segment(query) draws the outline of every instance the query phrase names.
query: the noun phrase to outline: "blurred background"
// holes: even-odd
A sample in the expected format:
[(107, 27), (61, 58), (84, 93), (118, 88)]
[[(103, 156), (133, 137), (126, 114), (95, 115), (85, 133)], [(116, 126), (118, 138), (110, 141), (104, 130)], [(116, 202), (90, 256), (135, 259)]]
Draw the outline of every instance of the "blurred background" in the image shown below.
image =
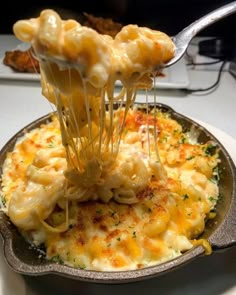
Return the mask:
[[(12, 26), (17, 20), (25, 18), (37, 17), (42, 9), (49, 8), (56, 9), (64, 19), (73, 18), (80, 21), (84, 12), (100, 17), (111, 18), (115, 21), (123, 24), (123, 25), (131, 23), (156, 29), (163, 31), (172, 36), (179, 32), (185, 27), (198, 18), (211, 11), (219, 7), (233, 1), (221, 0), (145, 0), (76, 0), (52, 1), (48, 0), (34, 1), (10, 1), (6, 1), (4, 5), (6, 9), (0, 9), (0, 34), (12, 34)], [(214, 36), (218, 37), (235, 35), (235, 15), (232, 15), (214, 24), (200, 33), (201, 36)]]

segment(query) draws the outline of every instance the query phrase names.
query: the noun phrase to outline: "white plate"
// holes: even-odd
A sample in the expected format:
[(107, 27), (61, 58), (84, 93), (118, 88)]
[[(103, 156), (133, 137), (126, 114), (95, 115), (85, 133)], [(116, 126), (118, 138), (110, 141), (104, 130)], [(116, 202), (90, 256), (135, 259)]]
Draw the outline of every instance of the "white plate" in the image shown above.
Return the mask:
[(182, 58), (176, 63), (170, 67), (164, 69), (163, 71), (164, 77), (158, 77), (156, 83), (157, 87), (160, 88), (174, 89), (187, 88), (189, 85), (189, 79), (186, 64), (186, 62), (184, 58)]
[[(178, 89), (183, 88), (187, 88), (189, 84), (189, 79), (185, 61), (186, 60), (182, 59), (172, 66), (163, 70), (164, 76), (156, 78), (156, 86), (159, 88)], [(40, 75), (36, 73), (19, 73), (15, 71), (9, 67), (3, 64), (3, 56), (0, 60), (0, 79), (17, 80), (25, 81), (29, 80), (34, 81), (40, 81)], [(22, 50), (26, 50), (29, 46), (29, 45), (25, 43), (21, 43), (14, 49)], [(117, 80), (117, 86), (122, 85)]]
[[(236, 285), (235, 248), (220, 253), (216, 255), (212, 255), (207, 258), (196, 261), (187, 267), (187, 269), (183, 267), (169, 275), (160, 277), (156, 280), (149, 280), (135, 284), (128, 284), (116, 286), (112, 285), (106, 287), (107, 292), (103, 289), (102, 285), (90, 284), (86, 289), (86, 295), (92, 295), (96, 294), (99, 295), (106, 294), (111, 292), (115, 295), (122, 293), (125, 295), (132, 293), (139, 295), (143, 294), (145, 289), (151, 294), (157, 294), (158, 289), (165, 290), (165, 295), (181, 295), (184, 293), (191, 295), (204, 294), (232, 295), (236, 295)], [(6, 263), (3, 252), (0, 238), (0, 295), (47, 295), (56, 294), (60, 295), (69, 294), (73, 295), (78, 294), (78, 289), (73, 288), (73, 281), (71, 281), (71, 286), (73, 290), (68, 286), (62, 286), (58, 279), (58, 286), (47, 285), (47, 290), (40, 286), (38, 280), (32, 281), (29, 287), (27, 281), (20, 275), (12, 271)], [(231, 156), (236, 165), (236, 140), (232, 137), (221, 130), (195, 119), (194, 120), (203, 126), (217, 138), (224, 146)], [(215, 270), (209, 274), (209, 267)], [(170, 275), (172, 284), (168, 285)], [(186, 284), (179, 283), (184, 279)], [(199, 281), (201, 281), (201, 285), (199, 288)]]
[[(3, 64), (3, 61), (4, 57), (1, 57), (0, 62), (0, 79), (16, 80), (25, 81), (29, 80), (32, 81), (40, 81), (40, 75), (36, 73), (20, 73), (15, 71), (10, 67)], [(13, 50), (21, 50), (23, 51), (28, 49), (29, 48), (29, 44), (25, 43), (21, 43)]]

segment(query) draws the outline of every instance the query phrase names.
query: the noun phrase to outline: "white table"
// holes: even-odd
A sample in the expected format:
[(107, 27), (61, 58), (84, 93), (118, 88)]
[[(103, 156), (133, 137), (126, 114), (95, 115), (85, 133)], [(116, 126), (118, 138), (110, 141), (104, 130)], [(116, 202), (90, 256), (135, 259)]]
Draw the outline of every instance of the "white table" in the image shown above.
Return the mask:
[[(54, 287), (50, 277), (23, 277), (15, 273), (5, 264), (2, 252), (0, 250), (0, 295), (12, 295), (17, 294), (22, 295), (45, 294), (107, 294), (111, 291), (113, 295), (120, 294), (142, 294), (146, 293), (151, 294), (177, 295), (182, 294), (200, 295), (236, 294), (236, 246), (226, 251), (198, 259), (177, 270), (157, 278), (143, 282), (125, 285), (106, 286), (80, 283), (63, 279), (57, 280), (59, 288)], [(235, 153), (236, 149), (236, 80), (227, 72), (223, 72), (219, 87), (213, 92), (206, 95), (199, 95), (195, 94), (187, 95), (178, 90), (158, 90), (158, 101), (168, 105), (177, 111), (201, 122), (221, 140), (236, 161)], [(51, 107), (47, 101), (41, 94), (40, 82), (10, 80), (2, 79), (0, 83), (0, 148), (20, 129), (32, 121), (51, 111)], [(203, 88), (212, 84), (216, 80), (217, 71), (208, 71), (188, 70), (191, 88)], [(13, 36), (5, 35), (0, 35), (0, 57), (7, 50), (13, 49), (19, 43)], [(139, 95), (138, 100), (145, 101), (145, 96)], [(67, 282), (67, 287), (63, 284)]]

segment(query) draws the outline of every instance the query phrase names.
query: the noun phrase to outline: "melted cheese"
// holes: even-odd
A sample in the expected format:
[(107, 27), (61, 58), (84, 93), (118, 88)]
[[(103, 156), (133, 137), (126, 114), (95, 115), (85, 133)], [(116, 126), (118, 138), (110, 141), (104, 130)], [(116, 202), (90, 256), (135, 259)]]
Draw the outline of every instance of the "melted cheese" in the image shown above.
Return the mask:
[[(195, 245), (203, 245), (210, 254), (210, 246), (206, 240), (196, 239), (204, 230), (206, 221), (210, 216), (218, 197), (218, 185), (210, 179), (214, 176), (213, 169), (218, 163), (218, 152), (210, 155), (206, 152), (208, 144), (191, 143), (189, 135), (183, 132), (181, 126), (166, 114), (159, 112), (155, 121), (155, 115), (134, 109), (129, 112), (124, 124), (124, 131), (120, 144), (120, 152), (110, 173), (103, 174), (99, 182), (95, 181), (84, 187), (69, 183), (65, 175), (67, 168), (66, 152), (62, 144), (58, 119), (54, 116), (51, 122), (29, 132), (16, 145), (13, 152), (9, 153), (3, 167), (2, 190), (6, 203), (4, 209), (11, 219), (24, 235), (35, 245), (45, 244), (47, 259), (76, 267), (103, 271), (126, 270), (136, 269), (158, 264), (178, 256)], [(149, 152), (155, 147), (147, 144), (148, 140), (143, 123), (146, 119), (150, 122), (149, 135), (151, 143), (153, 139), (153, 124), (156, 120), (158, 135), (158, 150), (168, 178), (164, 181), (155, 176), (155, 163), (150, 163)], [(196, 164), (200, 158), (203, 163), (211, 166), (211, 175), (204, 174)], [(121, 198), (127, 200), (126, 204), (119, 203)], [(171, 157), (175, 154), (175, 161)]]
[[(140, 111), (134, 107), (137, 88), (149, 89), (152, 85), (152, 79), (161, 66), (175, 55), (175, 46), (169, 37), (161, 32), (133, 25), (125, 26), (114, 38), (99, 34), (93, 30), (82, 26), (74, 20), (63, 21), (54, 10), (43, 10), (38, 18), (18, 21), (14, 26), (14, 33), (22, 41), (30, 42), (40, 62), (41, 81), (43, 95), (57, 108), (57, 117), (53, 117), (51, 122), (29, 132), (16, 145), (13, 152), (9, 153), (3, 167), (2, 188), (3, 209), (20, 231), (35, 245), (43, 243), (46, 247), (46, 255), (48, 259), (76, 267), (97, 270), (129, 270), (154, 265), (174, 258), (199, 243), (206, 246), (206, 241), (195, 241), (204, 230), (206, 220), (215, 206), (218, 196), (218, 185), (209, 181), (213, 176), (213, 169), (218, 165), (218, 152), (210, 155), (205, 152), (207, 145), (202, 145), (192, 141), (188, 134), (183, 132), (180, 125), (155, 107), (151, 113), (147, 110)], [(121, 80), (123, 88), (118, 96), (114, 95), (115, 80)]]
[[(140, 161), (130, 163), (129, 171), (124, 171), (128, 166), (116, 164), (127, 159), (115, 161), (116, 157), (123, 157), (119, 150), (125, 118), (128, 113), (129, 107), (134, 103), (136, 95), (136, 89), (141, 87), (146, 89), (152, 86), (152, 78), (161, 66), (175, 55), (175, 47), (170, 37), (164, 33), (135, 25), (127, 25), (113, 38), (106, 35), (102, 35), (91, 29), (83, 26), (72, 20), (62, 20), (54, 10), (43, 10), (38, 18), (17, 21), (13, 28), (16, 36), (23, 41), (30, 42), (39, 60), (42, 83), (42, 90), (45, 97), (56, 106), (58, 114), (62, 136), (62, 142), (66, 150), (68, 168), (65, 174), (69, 182), (79, 185), (81, 200), (94, 193), (89, 189), (93, 184), (102, 182), (102, 178), (112, 170), (111, 182), (118, 178), (118, 183), (127, 181), (124, 175), (132, 173), (138, 175), (132, 185), (133, 189), (125, 189), (116, 194), (110, 193), (118, 202), (131, 203), (137, 201), (136, 194), (147, 185), (147, 172)], [(159, 157), (156, 151), (156, 156), (150, 158), (153, 168), (160, 177), (164, 178), (165, 174), (160, 163), (158, 165), (154, 164)], [(115, 98), (114, 89), (116, 80), (120, 80), (125, 85), (120, 94)], [(121, 122), (119, 113), (123, 102), (126, 108)], [(106, 112), (105, 100), (109, 102), (108, 112)], [(103, 201), (109, 201), (110, 197), (105, 199), (101, 197)], [(113, 109), (116, 101), (118, 109)], [(141, 173), (144, 173), (144, 180), (142, 181)]]

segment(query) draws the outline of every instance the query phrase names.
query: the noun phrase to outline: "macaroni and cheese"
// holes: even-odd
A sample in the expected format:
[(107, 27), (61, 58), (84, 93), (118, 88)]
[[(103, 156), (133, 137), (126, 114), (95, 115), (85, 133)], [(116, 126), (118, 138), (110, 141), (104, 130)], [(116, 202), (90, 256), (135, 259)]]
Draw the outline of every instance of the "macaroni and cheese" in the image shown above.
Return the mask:
[[(67, 168), (66, 152), (62, 144), (58, 119), (54, 115), (51, 122), (29, 132), (17, 143), (13, 151), (8, 155), (3, 168), (2, 183), (2, 204), (4, 199), (4, 210), (26, 238), (36, 246), (45, 245), (47, 259), (75, 267), (97, 270), (127, 270), (147, 267), (174, 258), (199, 243), (205, 246), (208, 252), (212, 251), (206, 240), (198, 240), (198, 236), (204, 231), (206, 220), (214, 216), (214, 210), (218, 197), (217, 176), (214, 171), (219, 161), (217, 147), (212, 143), (200, 144), (191, 136), (191, 132), (183, 132), (182, 127), (166, 113), (156, 110), (157, 114), (148, 114), (135, 108), (126, 117), (124, 130), (120, 144), (120, 152), (112, 167), (92, 183), (79, 185), (69, 181), (64, 174)], [(154, 123), (158, 134), (158, 147), (161, 161), (167, 177), (160, 177), (160, 171), (155, 161), (150, 161), (150, 154), (155, 153)]]
[[(197, 238), (204, 230), (206, 220), (214, 217), (214, 211), (219, 192), (215, 173), (218, 163), (218, 150), (214, 143), (199, 144), (190, 132), (184, 131), (179, 123), (157, 108), (155, 103), (152, 112), (147, 108), (139, 109), (135, 103), (137, 89), (142, 88), (146, 90), (152, 87), (153, 79), (162, 65), (174, 56), (175, 48), (171, 39), (164, 33), (133, 25), (124, 26), (114, 38), (99, 34), (93, 30), (82, 26), (74, 20), (63, 21), (54, 10), (44, 10), (38, 18), (18, 21), (14, 26), (14, 32), (19, 39), (31, 43), (34, 53), (39, 59), (43, 95), (56, 107), (56, 112), (51, 121), (25, 134), (7, 156), (3, 169), (1, 194), (2, 208), (25, 237), (36, 246), (44, 245), (47, 259), (75, 267), (102, 271), (129, 270), (151, 266), (171, 259), (190, 249), (197, 244), (203, 245), (210, 254), (211, 248), (207, 241)], [(124, 89), (116, 96), (114, 90), (115, 80), (121, 80)]]

